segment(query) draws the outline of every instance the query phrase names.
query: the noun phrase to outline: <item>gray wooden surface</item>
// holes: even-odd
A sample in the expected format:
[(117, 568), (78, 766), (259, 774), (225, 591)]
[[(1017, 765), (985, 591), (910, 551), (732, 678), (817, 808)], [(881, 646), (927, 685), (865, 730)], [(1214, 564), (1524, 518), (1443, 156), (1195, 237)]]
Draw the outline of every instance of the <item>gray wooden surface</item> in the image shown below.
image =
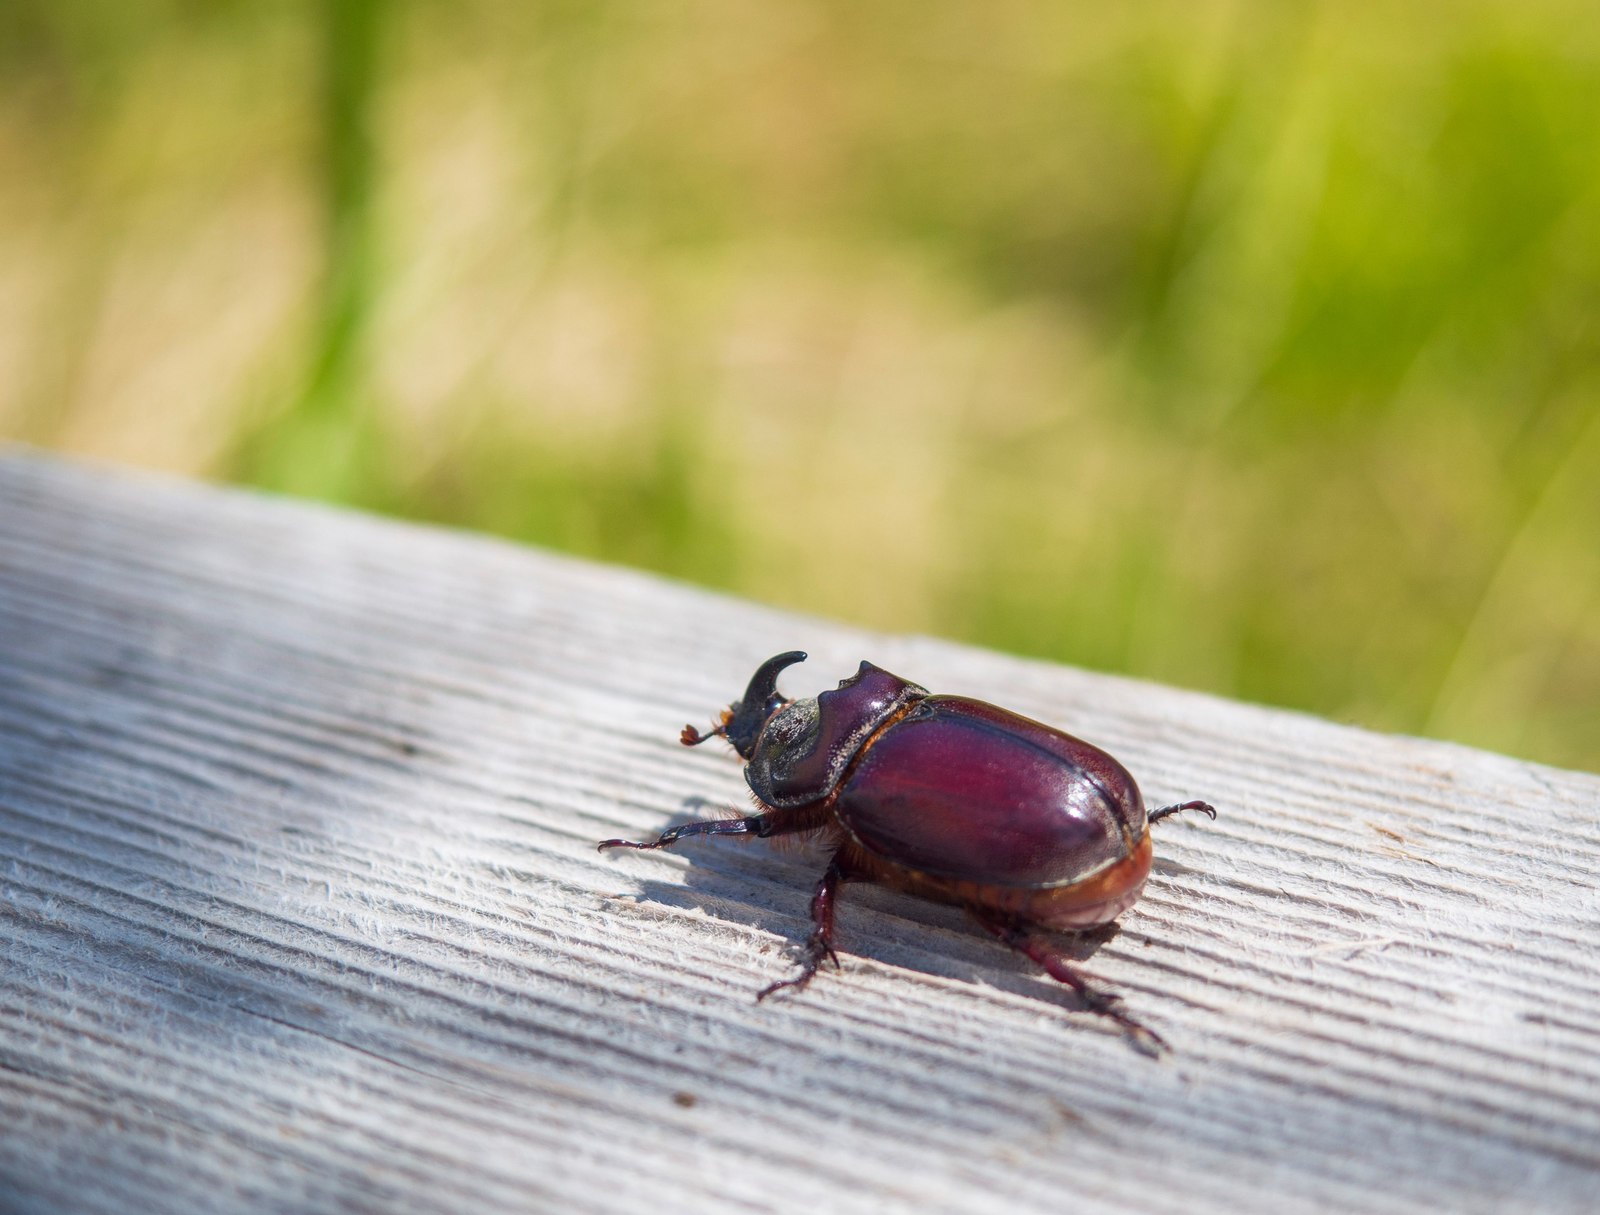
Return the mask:
[[(0, 457), (0, 1203), (5, 1211), (1423, 1211), (1600, 1209), (1600, 778), (921, 639), (879, 636), (498, 542), (11, 453)], [(710, 720), (764, 656), (798, 646), (813, 655), (784, 682), (791, 693), (815, 693), (866, 657), (931, 687), (995, 699), (1101, 742), (1130, 765), (1153, 803), (1204, 796), (1222, 817), (1163, 824), (1147, 896), (1085, 964), (1175, 1047), (1153, 1062), (947, 909), (852, 886), (841, 916), (844, 965), (797, 998), (754, 1004), (755, 990), (790, 971), (818, 859), (756, 843), (705, 841), (674, 854), (597, 855), (592, 844), (743, 802), (740, 772), (726, 752), (677, 746), (680, 725)]]

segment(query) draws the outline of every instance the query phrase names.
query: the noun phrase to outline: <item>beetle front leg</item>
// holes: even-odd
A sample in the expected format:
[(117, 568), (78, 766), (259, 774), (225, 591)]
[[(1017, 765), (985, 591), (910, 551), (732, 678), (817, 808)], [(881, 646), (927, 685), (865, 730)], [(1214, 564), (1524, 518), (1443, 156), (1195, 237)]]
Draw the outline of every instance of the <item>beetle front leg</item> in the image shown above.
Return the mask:
[(825, 959), (831, 960), (837, 970), (840, 964), (833, 946), (834, 914), (839, 888), (851, 876), (836, 853), (816, 888), (810, 906), (813, 929), (806, 943), (801, 972), (796, 977), (771, 983), (757, 995), (757, 1003), (778, 991), (786, 988), (803, 989), (814, 976)]
[(770, 838), (812, 831), (823, 825), (827, 817), (826, 807), (820, 804), (809, 804), (803, 806), (787, 808), (768, 808), (760, 813), (736, 818), (691, 822), (669, 829), (652, 841), (635, 841), (612, 839), (599, 842), (598, 849), (621, 848), (645, 850), (667, 847), (684, 838), (705, 835), (732, 835)]
[(598, 842), (597, 849), (602, 851), (612, 848), (623, 848), (645, 850), (667, 847), (683, 838), (704, 835), (752, 835), (761, 836), (771, 834), (763, 814), (732, 819), (692, 822), (669, 829), (652, 841), (632, 841), (621, 839), (611, 839)]
[(1028, 921), (969, 907), (970, 914), (986, 929), (1008, 946), (1022, 953), (1041, 967), (1053, 978), (1071, 987), (1087, 1011), (1106, 1017), (1120, 1026), (1144, 1053), (1157, 1054), (1169, 1049), (1164, 1039), (1122, 1010), (1120, 997), (1093, 987), (1079, 974), (1057, 944), (1044, 931)]

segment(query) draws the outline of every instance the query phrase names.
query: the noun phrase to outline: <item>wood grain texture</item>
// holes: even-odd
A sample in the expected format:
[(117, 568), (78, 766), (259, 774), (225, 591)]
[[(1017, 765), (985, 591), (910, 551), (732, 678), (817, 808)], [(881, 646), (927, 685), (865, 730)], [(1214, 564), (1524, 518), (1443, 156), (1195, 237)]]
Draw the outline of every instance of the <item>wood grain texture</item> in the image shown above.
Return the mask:
[[(13, 451), (0, 464), (0, 1210), (119, 1211), (1594, 1211), (1600, 1204), (1600, 778), (917, 638), (880, 636), (510, 545), (244, 494), (71, 466)], [(752, 1000), (792, 966), (818, 858), (724, 839), (663, 853), (599, 856), (593, 844), (745, 802), (737, 763), (712, 748), (681, 749), (678, 727), (708, 721), (770, 653), (809, 649), (784, 686), (809, 695), (869, 658), (932, 688), (990, 698), (1099, 742), (1130, 766), (1153, 804), (1204, 796), (1220, 820), (1163, 823), (1147, 896), (1085, 965), (1175, 1047), (1154, 1063), (948, 909), (852, 886), (840, 914), (844, 965), (794, 999)]]

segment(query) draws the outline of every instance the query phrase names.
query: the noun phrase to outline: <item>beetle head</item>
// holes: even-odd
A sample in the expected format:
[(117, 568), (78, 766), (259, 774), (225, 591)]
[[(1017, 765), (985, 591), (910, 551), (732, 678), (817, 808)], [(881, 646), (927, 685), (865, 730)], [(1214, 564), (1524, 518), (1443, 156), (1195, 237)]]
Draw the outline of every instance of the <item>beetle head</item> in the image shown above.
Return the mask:
[(912, 703), (928, 695), (925, 690), (865, 661), (855, 675), (817, 697), (775, 701), (777, 707), (761, 727), (747, 759), (745, 777), (753, 793), (765, 805), (782, 808), (821, 800), (837, 787), (849, 765), (876, 730)]
[(768, 719), (788, 702), (777, 690), (777, 679), (780, 672), (790, 666), (805, 660), (806, 652), (792, 651), (777, 655), (763, 663), (753, 675), (742, 698), (730, 706), (720, 730), (744, 760), (750, 759), (761, 731)]

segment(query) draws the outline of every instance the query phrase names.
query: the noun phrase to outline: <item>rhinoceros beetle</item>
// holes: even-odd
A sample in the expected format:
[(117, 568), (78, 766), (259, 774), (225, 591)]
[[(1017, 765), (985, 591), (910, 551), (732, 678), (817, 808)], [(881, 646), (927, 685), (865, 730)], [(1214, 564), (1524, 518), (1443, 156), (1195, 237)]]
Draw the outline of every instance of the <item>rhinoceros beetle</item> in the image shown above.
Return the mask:
[(1188, 809), (1216, 817), (1212, 806), (1195, 800), (1146, 812), (1139, 789), (1126, 769), (1102, 749), (982, 700), (934, 694), (863, 660), (856, 674), (816, 698), (786, 699), (777, 690), (778, 673), (807, 656), (794, 650), (766, 660), (708, 734), (685, 725), (680, 740), (687, 747), (721, 736), (739, 753), (760, 812), (742, 817), (682, 824), (647, 842), (607, 839), (599, 848), (656, 849), (699, 834), (773, 837), (809, 833), (825, 838), (833, 853), (811, 901), (812, 928), (798, 975), (768, 985), (756, 998), (806, 986), (827, 958), (835, 963), (834, 914), (839, 888), (847, 881), (869, 881), (965, 908), (980, 925), (1075, 991), (1085, 1007), (1116, 1022), (1147, 1049), (1164, 1047), (1160, 1038), (1121, 1010), (1119, 999), (1089, 986), (1049, 934), (1053, 930), (1080, 931), (1107, 924), (1137, 901), (1152, 865), (1151, 824)]

